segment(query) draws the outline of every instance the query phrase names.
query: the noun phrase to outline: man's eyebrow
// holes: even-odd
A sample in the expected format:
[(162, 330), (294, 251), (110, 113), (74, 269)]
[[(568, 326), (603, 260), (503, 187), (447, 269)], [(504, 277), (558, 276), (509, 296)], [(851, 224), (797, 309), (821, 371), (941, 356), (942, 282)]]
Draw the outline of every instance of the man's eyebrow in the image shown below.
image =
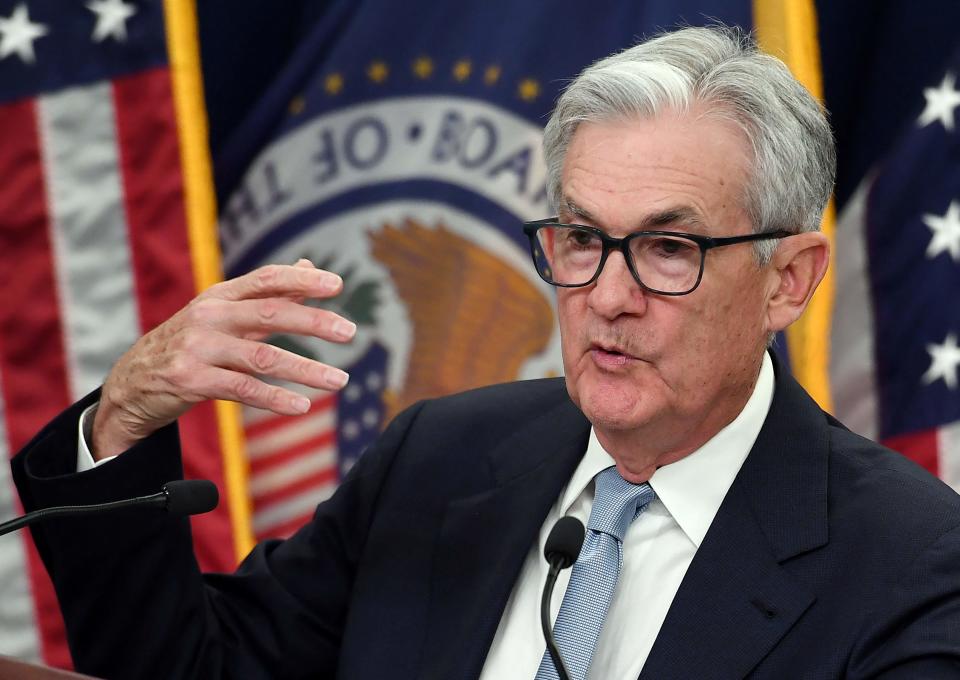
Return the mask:
[[(646, 215), (637, 225), (619, 225), (633, 228), (637, 230), (655, 229), (681, 223), (688, 226), (697, 227), (704, 227), (704, 222), (697, 210), (687, 206), (674, 206)], [(589, 211), (579, 205), (568, 197), (564, 197), (561, 202), (562, 208), (564, 212), (594, 225), (596, 221)]]
[(563, 197), (561, 202), (563, 211), (573, 216), (589, 222), (594, 222), (592, 215), (586, 210), (567, 197)]
[(639, 229), (647, 229), (653, 227), (662, 227), (680, 223), (690, 226), (703, 226), (704, 223), (699, 213), (690, 207), (679, 206), (659, 211), (646, 216), (639, 224)]

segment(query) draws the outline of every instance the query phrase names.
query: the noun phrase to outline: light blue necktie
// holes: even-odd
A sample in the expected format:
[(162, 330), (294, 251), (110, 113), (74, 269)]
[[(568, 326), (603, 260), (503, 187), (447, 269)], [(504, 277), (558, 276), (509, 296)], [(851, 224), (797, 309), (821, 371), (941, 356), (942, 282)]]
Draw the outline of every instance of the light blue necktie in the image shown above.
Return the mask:
[[(554, 629), (555, 639), (572, 680), (585, 680), (602, 626), (609, 608), (622, 565), (623, 556), (622, 541), (630, 524), (655, 497), (655, 493), (648, 483), (637, 485), (625, 481), (613, 466), (600, 472), (595, 478), (595, 496), (581, 553), (572, 570), (571, 577), (560, 608)], [(549, 653), (544, 652), (535, 680), (557, 680), (558, 676)]]

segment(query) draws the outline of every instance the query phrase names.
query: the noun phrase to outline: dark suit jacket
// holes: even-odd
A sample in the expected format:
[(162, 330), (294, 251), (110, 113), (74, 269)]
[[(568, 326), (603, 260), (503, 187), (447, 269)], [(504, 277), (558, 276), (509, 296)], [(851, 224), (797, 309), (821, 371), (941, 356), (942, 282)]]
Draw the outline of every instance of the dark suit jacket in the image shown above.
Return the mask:
[[(477, 677), (522, 563), (548, 511), (585, 450), (590, 425), (568, 399), (561, 379), (497, 386), (417, 405), (398, 417), (306, 527), (290, 540), (259, 545), (234, 575), (199, 575), (193, 558), (187, 522), (150, 511), (51, 522), (34, 531), (42, 556), (52, 575), (68, 625), (70, 643), (79, 669), (112, 678), (235, 677), (427, 678), (445, 680)], [(766, 423), (686, 574), (640, 678), (960, 678), (960, 503), (955, 492), (900, 456), (852, 434), (822, 412), (790, 377), (778, 370), (775, 397)], [(39, 434), (14, 461), (15, 477), (26, 507), (109, 500), (152, 492), (180, 474), (175, 428), (166, 428), (104, 467), (73, 475), (77, 415), (86, 402), (77, 405)]]

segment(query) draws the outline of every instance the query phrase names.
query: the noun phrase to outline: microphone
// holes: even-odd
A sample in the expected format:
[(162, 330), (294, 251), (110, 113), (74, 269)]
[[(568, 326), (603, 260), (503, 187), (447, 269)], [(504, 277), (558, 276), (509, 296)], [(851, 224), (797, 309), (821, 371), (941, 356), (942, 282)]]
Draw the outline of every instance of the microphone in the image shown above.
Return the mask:
[(218, 489), (214, 483), (208, 480), (177, 480), (166, 483), (160, 492), (151, 495), (98, 504), (51, 507), (34, 511), (0, 524), (0, 536), (42, 520), (53, 517), (95, 514), (133, 507), (154, 507), (163, 509), (175, 516), (184, 516), (209, 512), (217, 506), (219, 499)]
[(541, 604), (541, 622), (546, 644), (560, 680), (571, 680), (556, 644), (550, 620), (550, 603), (554, 587), (560, 571), (571, 566), (578, 557), (584, 540), (585, 530), (583, 523), (571, 516), (563, 516), (556, 522), (547, 538), (544, 550), (545, 557), (549, 564), (549, 571), (545, 584)]

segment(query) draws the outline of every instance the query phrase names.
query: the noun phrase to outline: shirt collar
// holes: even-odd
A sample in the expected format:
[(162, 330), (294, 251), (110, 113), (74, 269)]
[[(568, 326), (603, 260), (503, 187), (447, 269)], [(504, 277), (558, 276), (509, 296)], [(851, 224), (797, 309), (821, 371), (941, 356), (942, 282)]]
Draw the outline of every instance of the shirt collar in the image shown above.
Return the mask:
[[(759, 377), (751, 395), (743, 409), (735, 419), (694, 452), (675, 462), (657, 469), (649, 481), (663, 505), (694, 545), (699, 547), (724, 498), (752, 447), (766, 418), (772, 400), (774, 388), (774, 376), (771, 358), (764, 352)], [(561, 514), (566, 514), (575, 501), (591, 483), (596, 474), (615, 463), (612, 457), (603, 449), (592, 427), (587, 449), (564, 492), (561, 501)]]

